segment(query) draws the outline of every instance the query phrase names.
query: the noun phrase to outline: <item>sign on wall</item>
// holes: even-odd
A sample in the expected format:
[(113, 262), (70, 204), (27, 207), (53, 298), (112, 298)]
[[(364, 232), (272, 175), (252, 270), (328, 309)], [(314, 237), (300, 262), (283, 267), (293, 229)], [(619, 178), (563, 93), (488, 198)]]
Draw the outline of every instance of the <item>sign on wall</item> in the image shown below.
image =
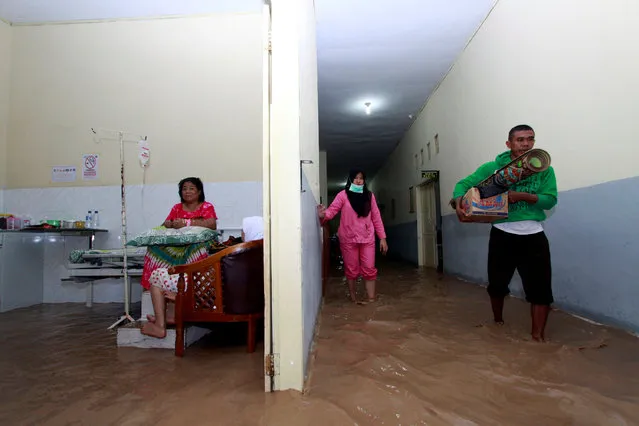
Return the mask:
[(433, 181), (431, 182), (435, 182), (438, 180), (439, 174), (437, 171), (422, 171), (421, 173), (421, 177), (423, 181), (428, 182)]
[(84, 154), (82, 160), (82, 180), (97, 180), (99, 176), (98, 167), (98, 154)]
[(77, 171), (76, 166), (53, 166), (51, 173), (51, 182), (75, 182), (76, 178)]

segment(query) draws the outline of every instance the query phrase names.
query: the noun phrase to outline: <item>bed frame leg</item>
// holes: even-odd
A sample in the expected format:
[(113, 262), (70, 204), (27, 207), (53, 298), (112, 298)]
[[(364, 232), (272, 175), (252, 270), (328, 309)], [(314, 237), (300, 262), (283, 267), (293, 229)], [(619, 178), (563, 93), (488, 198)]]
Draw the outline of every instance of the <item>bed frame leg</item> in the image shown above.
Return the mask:
[(86, 294), (86, 307), (90, 308), (92, 307), (93, 297), (93, 281), (91, 281), (87, 283)]

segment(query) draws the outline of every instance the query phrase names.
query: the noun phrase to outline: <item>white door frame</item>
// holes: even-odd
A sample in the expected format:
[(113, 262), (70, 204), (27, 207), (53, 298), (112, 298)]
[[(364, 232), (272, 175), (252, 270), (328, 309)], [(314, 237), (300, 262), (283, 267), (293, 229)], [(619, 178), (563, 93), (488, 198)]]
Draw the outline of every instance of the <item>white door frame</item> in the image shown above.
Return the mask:
[[(423, 233), (424, 235), (424, 217), (425, 213), (423, 206), (422, 191), (431, 189), (426, 189), (427, 186), (432, 185), (433, 197), (436, 197), (436, 191), (435, 182), (429, 181), (430, 182), (425, 182), (416, 186), (415, 200), (417, 217), (418, 257), (418, 264), (421, 268), (426, 265), (426, 252), (424, 249)], [(437, 226), (435, 228), (435, 242), (434, 253), (437, 258)], [(434, 217), (435, 215), (435, 223), (437, 223), (437, 212), (435, 208)], [(436, 257), (435, 261), (436, 265), (438, 262)]]
[[(263, 94), (263, 121), (262, 125), (263, 131), (263, 173), (262, 177), (263, 183), (264, 256), (264, 295), (265, 299), (264, 318), (264, 353), (266, 366), (274, 351), (273, 344), (271, 274), (271, 185), (270, 181), (271, 169), (271, 77), (271, 19), (270, 4), (264, 3), (263, 8), (263, 30), (262, 34), (263, 44), (263, 80), (262, 84)], [(265, 391), (271, 393), (274, 389), (274, 377), (265, 372)]]
[(420, 266), (424, 266), (424, 257), (422, 241), (422, 235), (423, 213), (421, 210), (421, 191), (424, 185), (432, 184), (434, 189), (436, 236), (436, 264), (438, 274), (444, 272), (443, 244), (442, 213), (440, 179), (441, 174), (439, 170), (421, 170), (421, 176), (422, 182), (416, 186), (416, 205), (420, 206), (417, 210), (418, 232), (418, 262)]

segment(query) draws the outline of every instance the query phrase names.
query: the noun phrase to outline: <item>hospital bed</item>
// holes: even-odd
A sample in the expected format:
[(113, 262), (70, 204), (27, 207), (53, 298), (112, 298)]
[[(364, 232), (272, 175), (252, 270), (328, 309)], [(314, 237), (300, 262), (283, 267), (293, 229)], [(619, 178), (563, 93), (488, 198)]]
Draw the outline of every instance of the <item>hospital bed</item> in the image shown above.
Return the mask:
[[(79, 283), (87, 283), (87, 288), (86, 307), (92, 306), (93, 292), (93, 282), (98, 280), (118, 278), (124, 277), (124, 249), (120, 248), (118, 249), (107, 249), (99, 250), (95, 249), (83, 250), (73, 250), (69, 256), (69, 261), (66, 266), (65, 271), (61, 277), (61, 281), (73, 281)], [(126, 249), (127, 261), (127, 273), (129, 277), (141, 277), (142, 275), (146, 247), (132, 247)]]
[[(93, 282), (104, 279), (124, 278), (124, 248), (116, 248), (114, 249), (100, 249), (74, 250), (70, 253), (65, 270), (60, 279), (63, 281), (72, 281), (78, 283), (87, 283), (86, 307), (92, 306), (93, 292)], [(146, 247), (127, 247), (126, 251), (127, 257), (127, 273), (128, 277), (141, 277), (143, 272), (144, 258), (146, 251)], [(219, 230), (222, 237), (225, 233), (231, 236), (240, 232), (241, 228), (227, 228), (223, 230)]]
[[(73, 250), (70, 254), (67, 266), (68, 274), (66, 278), (81, 282), (107, 278), (115, 278), (123, 276), (124, 259), (124, 249), (112, 249), (98, 250), (94, 249), (86, 250)], [(130, 276), (141, 276), (146, 251), (146, 247), (136, 247), (132, 248), (127, 248), (127, 262), (128, 272)]]

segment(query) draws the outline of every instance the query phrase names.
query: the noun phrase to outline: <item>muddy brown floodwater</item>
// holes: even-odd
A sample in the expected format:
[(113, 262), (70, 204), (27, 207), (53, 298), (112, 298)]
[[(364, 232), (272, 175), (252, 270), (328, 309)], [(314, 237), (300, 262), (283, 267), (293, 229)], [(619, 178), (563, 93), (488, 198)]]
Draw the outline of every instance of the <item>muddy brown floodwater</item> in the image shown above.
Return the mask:
[(172, 351), (115, 348), (115, 336), (105, 330), (120, 313), (120, 306), (96, 305), (90, 309), (79, 304), (45, 305), (0, 314), (0, 424), (5, 425), (157, 425), (487, 425), (580, 425), (639, 425), (639, 339), (620, 330), (598, 326), (557, 311), (551, 312), (547, 333), (550, 341), (542, 344), (529, 340), (529, 306), (517, 299), (507, 299), (504, 326), (492, 325), (487, 295), (482, 287), (391, 262), (380, 264), (379, 302), (363, 307), (347, 301), (345, 283), (339, 275), (331, 278), (313, 355), (311, 376), (305, 395), (290, 391), (264, 394), (262, 345), (255, 354), (245, 354), (243, 325), (218, 325), (212, 334), (186, 351), (185, 359), (174, 358)]

